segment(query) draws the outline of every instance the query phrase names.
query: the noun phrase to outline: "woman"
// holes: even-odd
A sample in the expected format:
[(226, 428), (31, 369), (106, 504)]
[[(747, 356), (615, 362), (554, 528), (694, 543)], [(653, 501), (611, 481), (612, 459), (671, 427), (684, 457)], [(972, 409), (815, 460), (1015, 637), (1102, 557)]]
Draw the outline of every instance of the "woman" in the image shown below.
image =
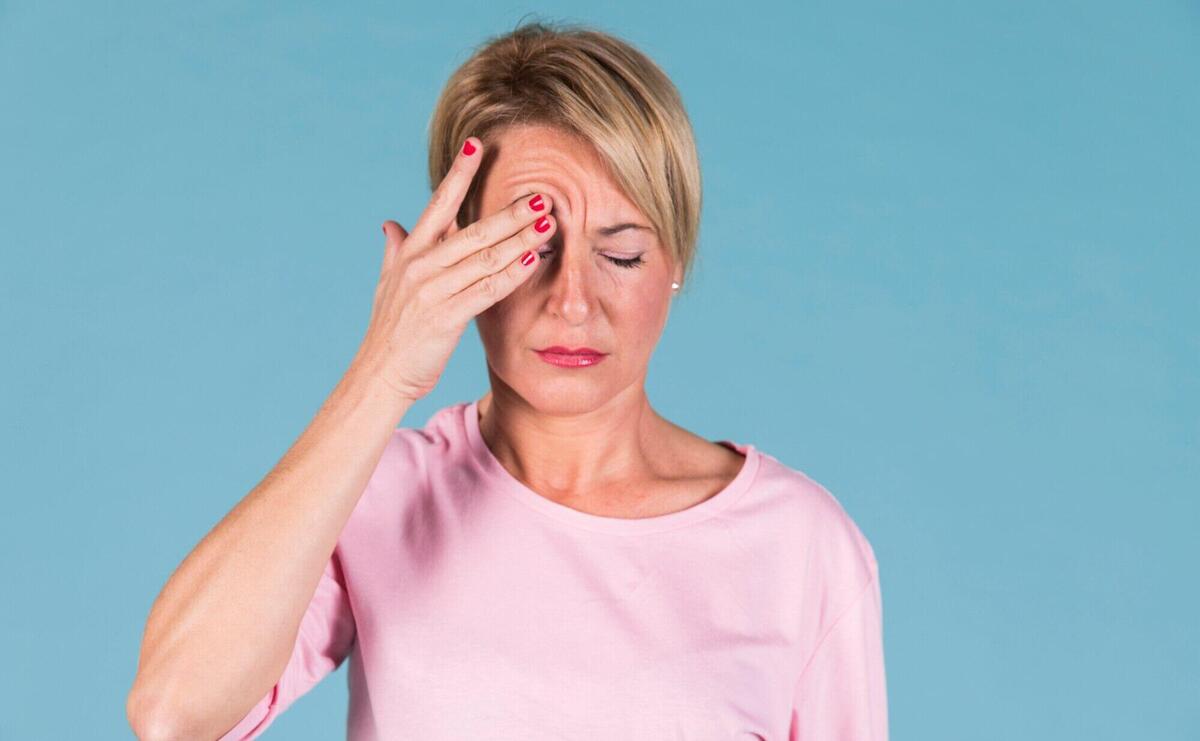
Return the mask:
[[(693, 256), (701, 203), (699, 168), (690, 125), (675, 88), (654, 63), (622, 40), (587, 28), (531, 23), (484, 45), (449, 79), (431, 122), (430, 170), (435, 192), (411, 232), (388, 220), (382, 271), (367, 332), (344, 378), (276, 468), (209, 533), (173, 574), (152, 608), (127, 712), (140, 739), (253, 739), (294, 701), (349, 657), (349, 739), (885, 739), (887, 727), (878, 569), (871, 546), (831, 493), (751, 444), (706, 440), (659, 416), (643, 389), (650, 357)], [(491, 390), (479, 399), (441, 408), (421, 427), (396, 427), (413, 402), (429, 393), (472, 317), (486, 349)]]

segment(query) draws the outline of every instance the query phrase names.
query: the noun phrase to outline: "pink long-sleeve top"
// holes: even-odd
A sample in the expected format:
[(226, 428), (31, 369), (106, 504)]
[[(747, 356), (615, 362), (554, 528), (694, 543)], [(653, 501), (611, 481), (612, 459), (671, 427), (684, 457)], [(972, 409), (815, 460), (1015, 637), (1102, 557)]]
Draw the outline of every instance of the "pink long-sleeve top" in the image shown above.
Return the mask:
[(636, 520), (595, 515), (561, 505), (534, 492), (502, 467), (481, 437), (475, 400), (440, 408), (421, 428), (397, 427), (341, 535), (301, 622), (292, 655), (280, 679), (221, 741), (255, 739), (296, 700), (349, 657), (348, 741), (503, 739), (858, 741), (885, 741), (888, 731), (879, 574), (873, 548), (837, 500), (817, 482), (750, 444), (718, 441), (745, 455), (741, 471), (721, 492), (685, 510)]

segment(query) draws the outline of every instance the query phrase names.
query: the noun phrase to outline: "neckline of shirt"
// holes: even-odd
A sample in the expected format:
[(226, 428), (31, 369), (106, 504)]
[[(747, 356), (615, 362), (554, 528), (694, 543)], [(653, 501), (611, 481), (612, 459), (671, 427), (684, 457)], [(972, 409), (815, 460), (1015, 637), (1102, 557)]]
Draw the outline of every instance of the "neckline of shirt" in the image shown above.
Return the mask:
[(621, 518), (592, 514), (552, 501), (533, 490), (511, 474), (499, 461), (483, 439), (479, 424), (478, 401), (459, 402), (460, 420), (466, 430), (471, 459), (491, 481), (496, 482), (505, 493), (542, 514), (567, 525), (591, 531), (612, 534), (641, 534), (664, 531), (706, 520), (730, 506), (749, 488), (760, 466), (761, 452), (751, 443), (739, 443), (726, 439), (714, 441), (732, 448), (746, 457), (737, 475), (718, 493), (690, 507), (666, 514), (641, 518)]

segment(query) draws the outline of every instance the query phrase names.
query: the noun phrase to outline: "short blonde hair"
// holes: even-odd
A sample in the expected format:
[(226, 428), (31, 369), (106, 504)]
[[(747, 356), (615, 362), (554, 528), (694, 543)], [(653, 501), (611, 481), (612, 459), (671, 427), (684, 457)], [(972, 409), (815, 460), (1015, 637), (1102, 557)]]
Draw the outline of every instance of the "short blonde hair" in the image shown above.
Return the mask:
[[(535, 124), (552, 126), (590, 143), (623, 193), (650, 221), (664, 247), (683, 268), (684, 283), (692, 265), (697, 241), (702, 200), (700, 169), (693, 131), (680, 95), (668, 76), (645, 54), (615, 36), (580, 24), (531, 22), (482, 42), (446, 82), (429, 121), (429, 178), (434, 189), (446, 176), (465, 137), (476, 136), (486, 143), (510, 124)], [(482, 178), (477, 176), (457, 217), (460, 228), (477, 219), (477, 197)]]

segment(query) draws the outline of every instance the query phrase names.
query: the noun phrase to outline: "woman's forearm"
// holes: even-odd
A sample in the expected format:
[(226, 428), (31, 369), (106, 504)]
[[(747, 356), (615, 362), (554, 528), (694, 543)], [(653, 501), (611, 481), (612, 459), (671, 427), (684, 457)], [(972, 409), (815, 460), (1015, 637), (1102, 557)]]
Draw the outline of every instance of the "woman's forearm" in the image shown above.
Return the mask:
[(151, 608), (144, 634), (137, 673), (126, 705), (129, 719), (140, 738), (215, 738), (243, 717), (280, 677), (292, 652), (299, 625), (339, 537), (379, 461), (387, 441), (414, 401), (397, 395), (373, 373), (370, 361), (357, 359), (292, 446), (272, 470), (199, 543), (172, 574)]

